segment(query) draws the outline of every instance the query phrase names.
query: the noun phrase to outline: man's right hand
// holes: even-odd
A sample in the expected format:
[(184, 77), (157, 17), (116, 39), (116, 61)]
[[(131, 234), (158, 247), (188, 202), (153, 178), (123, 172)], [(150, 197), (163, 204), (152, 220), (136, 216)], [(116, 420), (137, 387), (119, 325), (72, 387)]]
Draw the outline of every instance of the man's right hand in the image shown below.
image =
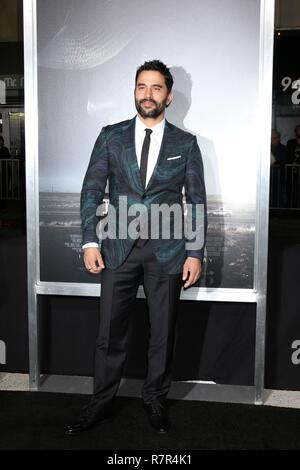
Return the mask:
[(84, 252), (84, 263), (86, 268), (90, 273), (97, 274), (101, 272), (105, 267), (102, 257), (98, 248), (94, 247), (88, 247), (83, 250)]

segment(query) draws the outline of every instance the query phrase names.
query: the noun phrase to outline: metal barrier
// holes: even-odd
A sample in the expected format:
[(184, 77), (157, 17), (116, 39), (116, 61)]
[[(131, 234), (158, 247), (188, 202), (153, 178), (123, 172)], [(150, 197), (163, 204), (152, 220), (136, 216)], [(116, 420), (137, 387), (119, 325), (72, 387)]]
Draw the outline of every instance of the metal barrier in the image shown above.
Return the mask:
[(287, 164), (285, 165), (275, 165), (271, 167), (270, 184), (270, 208), (275, 209), (300, 209), (300, 164)]
[(25, 193), (25, 166), (23, 160), (15, 159), (9, 158), (11, 159), (0, 159), (0, 200), (19, 200), (23, 198)]

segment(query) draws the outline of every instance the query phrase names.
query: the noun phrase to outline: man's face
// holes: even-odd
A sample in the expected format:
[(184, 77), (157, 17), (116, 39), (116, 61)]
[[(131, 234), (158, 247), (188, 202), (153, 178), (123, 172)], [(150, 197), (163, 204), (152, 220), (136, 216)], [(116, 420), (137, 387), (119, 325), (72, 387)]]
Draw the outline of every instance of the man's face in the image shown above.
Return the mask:
[(139, 74), (135, 89), (135, 103), (137, 111), (142, 118), (151, 118), (155, 119), (165, 112), (165, 108), (172, 102), (172, 94), (168, 92), (164, 77), (160, 72), (154, 71), (144, 71)]
[(277, 145), (280, 143), (280, 138), (277, 132), (272, 132), (271, 137), (271, 144), (276, 146)]

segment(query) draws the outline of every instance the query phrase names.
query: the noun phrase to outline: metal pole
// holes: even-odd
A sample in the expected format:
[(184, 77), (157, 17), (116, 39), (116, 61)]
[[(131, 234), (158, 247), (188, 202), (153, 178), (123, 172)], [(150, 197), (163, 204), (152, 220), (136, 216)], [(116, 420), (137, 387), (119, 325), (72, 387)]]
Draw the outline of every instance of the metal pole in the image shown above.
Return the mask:
[(263, 404), (264, 395), (265, 340), (266, 305), (267, 283), (268, 239), (269, 211), (269, 191), (270, 169), (270, 145), (272, 110), (272, 88), (274, 21), (274, 0), (261, 0), (260, 33), (260, 65), (259, 88), (259, 107), (260, 153), (258, 162), (257, 185), (257, 204), (255, 259), (255, 278), (254, 287), (257, 293), (256, 328), (255, 359), (255, 375), (254, 379), (255, 399), (255, 404)]
[(31, 390), (38, 390), (40, 379), (38, 345), (38, 319), (36, 287), (37, 281), (37, 257), (36, 242), (37, 232), (36, 228), (37, 218), (38, 164), (38, 125), (37, 102), (37, 61), (36, 46), (37, 42), (36, 27), (36, 0), (23, 0), (24, 24), (24, 65), (25, 87), (25, 110), (26, 114), (25, 129), (26, 157), (26, 184), (27, 230), (27, 251), (28, 273), (28, 311), (29, 333), (29, 362), (30, 372), (29, 381)]

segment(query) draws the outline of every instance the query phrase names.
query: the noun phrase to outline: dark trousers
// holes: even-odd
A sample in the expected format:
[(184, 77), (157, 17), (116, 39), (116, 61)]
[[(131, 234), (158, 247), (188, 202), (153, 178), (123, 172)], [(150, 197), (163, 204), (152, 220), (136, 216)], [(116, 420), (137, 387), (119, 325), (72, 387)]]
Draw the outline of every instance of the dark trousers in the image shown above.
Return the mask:
[(171, 370), (175, 339), (175, 330), (178, 304), (182, 285), (182, 274), (168, 274), (163, 271), (151, 249), (151, 240), (143, 241), (138, 239), (125, 261), (117, 269), (113, 270), (106, 268), (101, 272), (100, 322), (95, 355), (94, 392), (90, 405), (95, 411), (110, 403), (118, 390), (127, 354), (128, 331), (131, 309), (136, 296), (139, 284), (143, 284), (148, 306), (149, 318), (149, 330), (148, 362), (147, 375), (142, 390), (142, 397), (145, 403), (149, 403), (166, 398), (171, 382)]

